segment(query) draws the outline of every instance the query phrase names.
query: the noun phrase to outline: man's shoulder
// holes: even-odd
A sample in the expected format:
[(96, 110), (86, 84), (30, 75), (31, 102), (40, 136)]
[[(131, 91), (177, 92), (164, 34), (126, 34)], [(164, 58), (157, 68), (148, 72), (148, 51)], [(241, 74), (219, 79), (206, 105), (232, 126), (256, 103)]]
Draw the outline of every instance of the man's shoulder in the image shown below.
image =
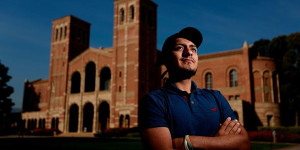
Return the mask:
[(161, 107), (165, 107), (165, 106), (168, 102), (167, 103), (168, 99), (165, 89), (162, 88), (157, 90), (152, 91), (145, 95), (141, 101), (142, 104), (147, 105), (146, 107), (149, 107), (149, 105), (153, 105)]
[(166, 93), (166, 89), (162, 88), (155, 90), (150, 92), (146, 95), (147, 97), (156, 98), (161, 97), (165, 97)]

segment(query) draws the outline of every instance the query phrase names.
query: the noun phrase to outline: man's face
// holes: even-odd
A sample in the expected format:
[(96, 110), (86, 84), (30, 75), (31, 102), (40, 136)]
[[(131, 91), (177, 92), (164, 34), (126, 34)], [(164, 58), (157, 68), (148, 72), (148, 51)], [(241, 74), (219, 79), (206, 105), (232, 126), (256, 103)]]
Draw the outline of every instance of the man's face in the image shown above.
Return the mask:
[(194, 43), (186, 39), (182, 38), (177, 38), (175, 42), (175, 45), (172, 52), (171, 53), (172, 57), (171, 61), (171, 65), (172, 69), (174, 67), (175, 70), (184, 70), (189, 71), (196, 72), (198, 66), (198, 62), (197, 47)]

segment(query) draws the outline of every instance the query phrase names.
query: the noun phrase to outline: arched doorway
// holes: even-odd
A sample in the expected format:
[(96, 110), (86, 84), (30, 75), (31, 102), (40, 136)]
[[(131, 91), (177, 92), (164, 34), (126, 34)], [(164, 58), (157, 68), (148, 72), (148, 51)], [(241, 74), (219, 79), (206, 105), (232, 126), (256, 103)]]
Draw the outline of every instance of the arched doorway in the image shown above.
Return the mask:
[(69, 132), (77, 132), (78, 130), (78, 119), (79, 109), (77, 105), (76, 104), (72, 104), (74, 105), (71, 105), (69, 112)]
[(86, 103), (83, 110), (83, 126), (82, 131), (85, 132), (92, 132), (93, 118), (94, 112), (94, 108), (93, 104), (89, 103)]
[(100, 105), (99, 106), (99, 127), (100, 125), (99, 129), (102, 131), (103, 131), (108, 128), (108, 126), (110, 115), (110, 110), (109, 105), (105, 100), (103, 103), (102, 101)]

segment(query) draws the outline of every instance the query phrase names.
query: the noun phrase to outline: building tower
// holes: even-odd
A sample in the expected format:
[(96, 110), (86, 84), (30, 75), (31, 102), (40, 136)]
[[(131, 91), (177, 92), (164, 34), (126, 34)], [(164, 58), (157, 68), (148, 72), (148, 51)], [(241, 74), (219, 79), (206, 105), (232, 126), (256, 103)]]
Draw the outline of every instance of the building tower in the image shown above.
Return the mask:
[[(112, 99), (115, 100), (113, 106), (116, 108), (112, 108), (114, 111), (112, 115), (114, 120), (114, 127), (130, 127), (137, 126), (137, 118), (138, 100), (145, 94), (151, 90), (156, 89), (159, 83), (150, 81), (159, 81), (159, 75), (154, 74), (154, 70), (159, 68), (154, 66), (157, 58), (156, 39), (156, 13), (157, 5), (149, 0), (114, 0), (114, 22), (113, 45), (115, 49), (113, 56), (114, 68), (114, 84), (112, 87)], [(159, 73), (158, 69), (155, 73)]]
[(78, 55), (83, 51), (89, 47), (90, 23), (84, 21), (77, 18), (73, 16), (69, 15), (52, 21), (52, 29), (51, 48), (49, 72), (49, 98), (48, 111), (47, 126), (52, 128), (56, 128), (60, 130), (64, 129), (63, 122), (64, 124), (65, 106), (67, 89), (68, 65), (71, 60)]

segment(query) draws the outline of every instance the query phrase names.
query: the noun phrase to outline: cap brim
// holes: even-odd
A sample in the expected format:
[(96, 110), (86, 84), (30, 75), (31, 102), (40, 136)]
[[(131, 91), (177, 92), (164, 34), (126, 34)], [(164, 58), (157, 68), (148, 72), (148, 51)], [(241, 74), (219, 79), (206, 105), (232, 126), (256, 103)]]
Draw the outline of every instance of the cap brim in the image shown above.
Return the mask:
[(183, 29), (178, 33), (178, 37), (176, 38), (184, 38), (190, 41), (191, 41), (198, 47), (200, 46), (203, 40), (203, 38), (201, 32), (195, 28), (191, 27), (187, 27)]

